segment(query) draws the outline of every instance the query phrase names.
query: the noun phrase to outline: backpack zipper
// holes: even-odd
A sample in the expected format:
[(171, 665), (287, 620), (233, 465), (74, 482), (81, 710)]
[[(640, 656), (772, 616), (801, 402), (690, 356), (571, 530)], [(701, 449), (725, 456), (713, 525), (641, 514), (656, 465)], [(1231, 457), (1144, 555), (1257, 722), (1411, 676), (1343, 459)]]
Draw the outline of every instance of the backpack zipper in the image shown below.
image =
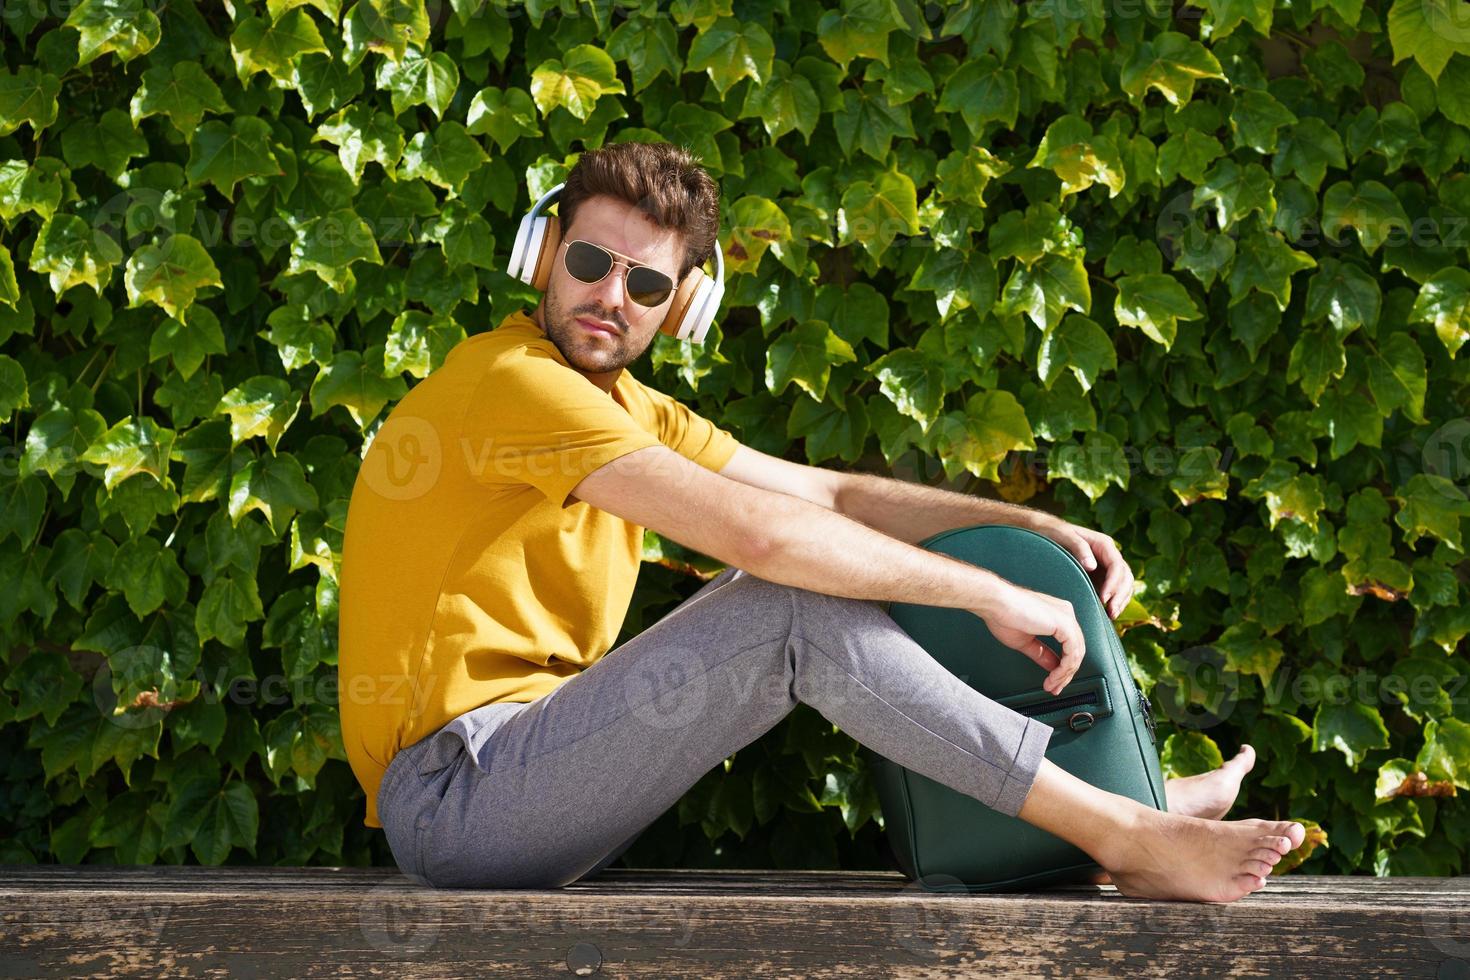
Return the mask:
[(1094, 704), (1098, 701), (1096, 692), (1092, 691), (1061, 698), (1054, 698), (1048, 701), (1041, 701), (1014, 708), (1017, 712), (1027, 716), (1032, 716), (1082, 705)]

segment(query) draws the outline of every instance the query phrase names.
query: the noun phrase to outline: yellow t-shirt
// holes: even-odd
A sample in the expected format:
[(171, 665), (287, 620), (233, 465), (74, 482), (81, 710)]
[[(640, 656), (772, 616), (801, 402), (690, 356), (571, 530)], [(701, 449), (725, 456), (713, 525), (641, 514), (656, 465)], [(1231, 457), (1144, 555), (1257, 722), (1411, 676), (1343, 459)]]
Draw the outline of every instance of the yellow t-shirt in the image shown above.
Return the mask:
[(350, 764), (367, 795), (366, 826), (380, 828), (375, 801), (383, 773), (396, 752), (437, 731), (453, 718), (486, 703), (534, 701), (603, 656), (619, 636), (640, 567), (643, 528), (567, 496), (583, 477), (608, 461), (638, 449), (661, 444), (714, 471), (724, 467), (738, 447), (737, 439), (669, 396), (644, 385), (624, 369), (610, 394), (572, 368), (527, 312), (508, 315), (497, 328), (465, 339), (394, 407), (366, 452), (350, 498), (342, 554), (339, 630), (339, 698), (342, 735)]

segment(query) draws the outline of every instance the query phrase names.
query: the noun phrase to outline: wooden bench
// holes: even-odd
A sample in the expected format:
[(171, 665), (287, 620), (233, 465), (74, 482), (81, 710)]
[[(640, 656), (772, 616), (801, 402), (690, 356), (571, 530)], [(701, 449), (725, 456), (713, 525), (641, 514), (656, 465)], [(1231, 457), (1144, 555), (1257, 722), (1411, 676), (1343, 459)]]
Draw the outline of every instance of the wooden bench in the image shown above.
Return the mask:
[(504, 974), (750, 978), (771, 976), (1007, 974), (1200, 976), (1245, 975), (1337, 976), (1367, 974), (1470, 979), (1470, 878), (1281, 877), (1264, 890), (1230, 905), (1133, 900), (1106, 886), (1076, 886), (1016, 894), (939, 894), (926, 891), (894, 872), (798, 872), (611, 869), (561, 890), (434, 890), (384, 868), (0, 866), (0, 976), (131, 974), (179, 976), (475, 975)]

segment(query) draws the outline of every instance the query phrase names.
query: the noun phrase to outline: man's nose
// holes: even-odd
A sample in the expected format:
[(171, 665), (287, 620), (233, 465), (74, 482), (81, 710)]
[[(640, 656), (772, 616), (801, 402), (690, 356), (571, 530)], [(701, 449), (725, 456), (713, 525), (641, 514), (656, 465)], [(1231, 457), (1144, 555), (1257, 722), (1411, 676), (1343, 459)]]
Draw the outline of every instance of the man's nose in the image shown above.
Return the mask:
[(596, 296), (606, 309), (611, 310), (621, 309), (625, 294), (625, 288), (622, 278), (624, 271), (620, 265), (614, 265), (607, 275), (594, 286)]

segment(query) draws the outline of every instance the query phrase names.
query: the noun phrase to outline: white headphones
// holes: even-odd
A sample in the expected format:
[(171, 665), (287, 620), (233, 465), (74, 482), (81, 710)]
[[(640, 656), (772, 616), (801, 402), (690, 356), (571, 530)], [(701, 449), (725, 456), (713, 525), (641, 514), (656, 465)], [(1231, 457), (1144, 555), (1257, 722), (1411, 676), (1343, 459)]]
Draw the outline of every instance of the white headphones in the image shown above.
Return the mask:
[[(699, 267), (694, 267), (676, 287), (670, 306), (659, 328), (661, 332), (680, 340), (689, 339), (695, 343), (702, 343), (723, 297), (724, 270), (722, 252), (717, 240), (714, 245), (715, 277), (710, 279)], [(507, 269), (508, 274), (543, 291), (547, 288), (552, 268), (561, 244), (559, 216), (538, 214), (564, 186), (564, 182), (548, 190), (521, 220)]]

